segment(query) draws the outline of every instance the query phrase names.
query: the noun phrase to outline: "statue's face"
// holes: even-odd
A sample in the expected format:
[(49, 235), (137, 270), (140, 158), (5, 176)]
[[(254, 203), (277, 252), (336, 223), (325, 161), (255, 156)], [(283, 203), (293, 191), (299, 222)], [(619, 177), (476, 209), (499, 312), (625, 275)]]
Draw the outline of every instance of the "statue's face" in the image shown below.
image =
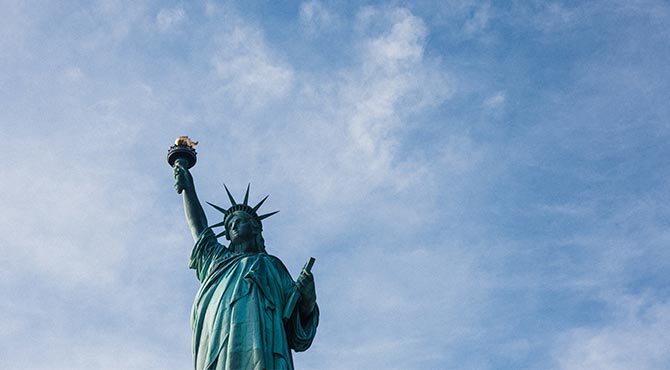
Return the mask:
[(250, 218), (245, 212), (237, 211), (233, 213), (230, 219), (226, 225), (227, 233), (230, 239), (233, 244), (249, 240), (254, 237), (254, 227)]

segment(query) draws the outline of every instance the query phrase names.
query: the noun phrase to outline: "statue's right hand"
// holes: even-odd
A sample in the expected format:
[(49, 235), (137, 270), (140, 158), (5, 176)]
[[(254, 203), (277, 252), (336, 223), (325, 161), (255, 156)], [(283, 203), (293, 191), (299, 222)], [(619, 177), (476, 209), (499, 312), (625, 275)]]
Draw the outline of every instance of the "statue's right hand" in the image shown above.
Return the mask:
[(307, 316), (312, 312), (316, 303), (316, 294), (313, 274), (310, 272), (303, 269), (300, 274), (296, 282), (296, 286), (300, 294), (300, 301), (299, 308), (302, 315)]
[(174, 186), (177, 193), (181, 194), (183, 190), (191, 186), (192, 182), (191, 176), (188, 170), (178, 160), (173, 167), (175, 182)]

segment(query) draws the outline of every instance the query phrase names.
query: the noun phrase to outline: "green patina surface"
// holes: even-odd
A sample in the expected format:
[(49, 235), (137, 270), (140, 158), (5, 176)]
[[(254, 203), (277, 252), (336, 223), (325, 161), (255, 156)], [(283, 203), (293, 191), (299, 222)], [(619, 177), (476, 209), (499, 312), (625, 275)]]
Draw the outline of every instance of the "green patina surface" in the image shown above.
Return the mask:
[[(242, 203), (237, 203), (226, 187), (231, 206), (227, 209), (211, 204), (225, 215), (222, 222), (209, 226), (204, 212), (198, 199), (189, 169), (195, 162), (195, 153), (180, 147), (170, 151), (168, 159), (173, 166), (176, 190), (183, 195), (185, 214), (195, 242), (190, 259), (190, 268), (195, 269), (200, 285), (192, 308), (193, 350), (195, 370), (252, 369), (293, 369), (292, 351), (303, 351), (309, 348), (315, 336), (319, 318), (313, 275), (309, 272), (313, 260), (308, 263), (295, 282), (281, 261), (267, 253), (262, 235), (262, 220), (276, 212), (258, 216), (256, 212), (265, 199), (253, 207), (248, 205), (249, 187)], [(226, 246), (218, 242), (221, 235), (231, 242)], [(211, 230), (215, 227), (224, 227), (224, 231), (217, 235)], [(187, 153), (192, 158), (180, 158), (181, 153)]]
[(193, 347), (196, 369), (293, 369), (290, 349), (303, 351), (309, 348), (316, 332), (319, 314), (316, 306), (310, 315), (302, 317), (299, 309), (294, 309), (288, 321), (282, 320), (282, 312), (295, 288), (295, 284), (287, 270), (279, 259), (265, 253), (252, 253), (234, 252), (217, 242), (213, 232), (209, 228), (202, 233), (193, 250), (189, 267), (195, 269), (201, 284), (192, 309)]

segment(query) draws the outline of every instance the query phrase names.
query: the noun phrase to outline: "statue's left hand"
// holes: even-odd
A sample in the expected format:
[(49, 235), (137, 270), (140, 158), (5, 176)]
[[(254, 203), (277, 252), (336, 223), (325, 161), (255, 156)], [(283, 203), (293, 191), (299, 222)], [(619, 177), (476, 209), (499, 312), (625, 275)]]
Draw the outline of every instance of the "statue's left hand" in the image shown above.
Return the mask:
[(300, 298), (299, 307), (301, 315), (307, 315), (311, 314), (314, 309), (316, 302), (316, 294), (313, 274), (309, 272), (303, 270), (298, 278), (296, 282), (296, 286), (300, 293)]

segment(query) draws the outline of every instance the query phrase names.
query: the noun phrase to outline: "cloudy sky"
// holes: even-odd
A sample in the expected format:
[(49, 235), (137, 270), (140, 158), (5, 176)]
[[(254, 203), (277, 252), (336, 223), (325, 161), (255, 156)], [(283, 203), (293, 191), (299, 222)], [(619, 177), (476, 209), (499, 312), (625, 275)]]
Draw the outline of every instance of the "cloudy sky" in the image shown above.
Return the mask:
[[(192, 170), (201, 200), (226, 205), (223, 182), (239, 197), (251, 182), (251, 202), (270, 194), (263, 211), (282, 210), (264, 223), (268, 252), (281, 258), (295, 277), (309, 256), (317, 257), (314, 271), (322, 317), (312, 349), (293, 356), (299, 369), (668, 369), (670, 365), (670, 145), (670, 3), (659, 0), (555, 1), (435, 1), (349, 2), (101, 1), (65, 2), (1, 0), (0, 5), (0, 118), (3, 158), (0, 225), (0, 369), (191, 369), (189, 314), (198, 283), (188, 265), (192, 241), (165, 156), (176, 135), (188, 135), (198, 141), (198, 164)], [(207, 207), (210, 224), (219, 221), (221, 214)]]

